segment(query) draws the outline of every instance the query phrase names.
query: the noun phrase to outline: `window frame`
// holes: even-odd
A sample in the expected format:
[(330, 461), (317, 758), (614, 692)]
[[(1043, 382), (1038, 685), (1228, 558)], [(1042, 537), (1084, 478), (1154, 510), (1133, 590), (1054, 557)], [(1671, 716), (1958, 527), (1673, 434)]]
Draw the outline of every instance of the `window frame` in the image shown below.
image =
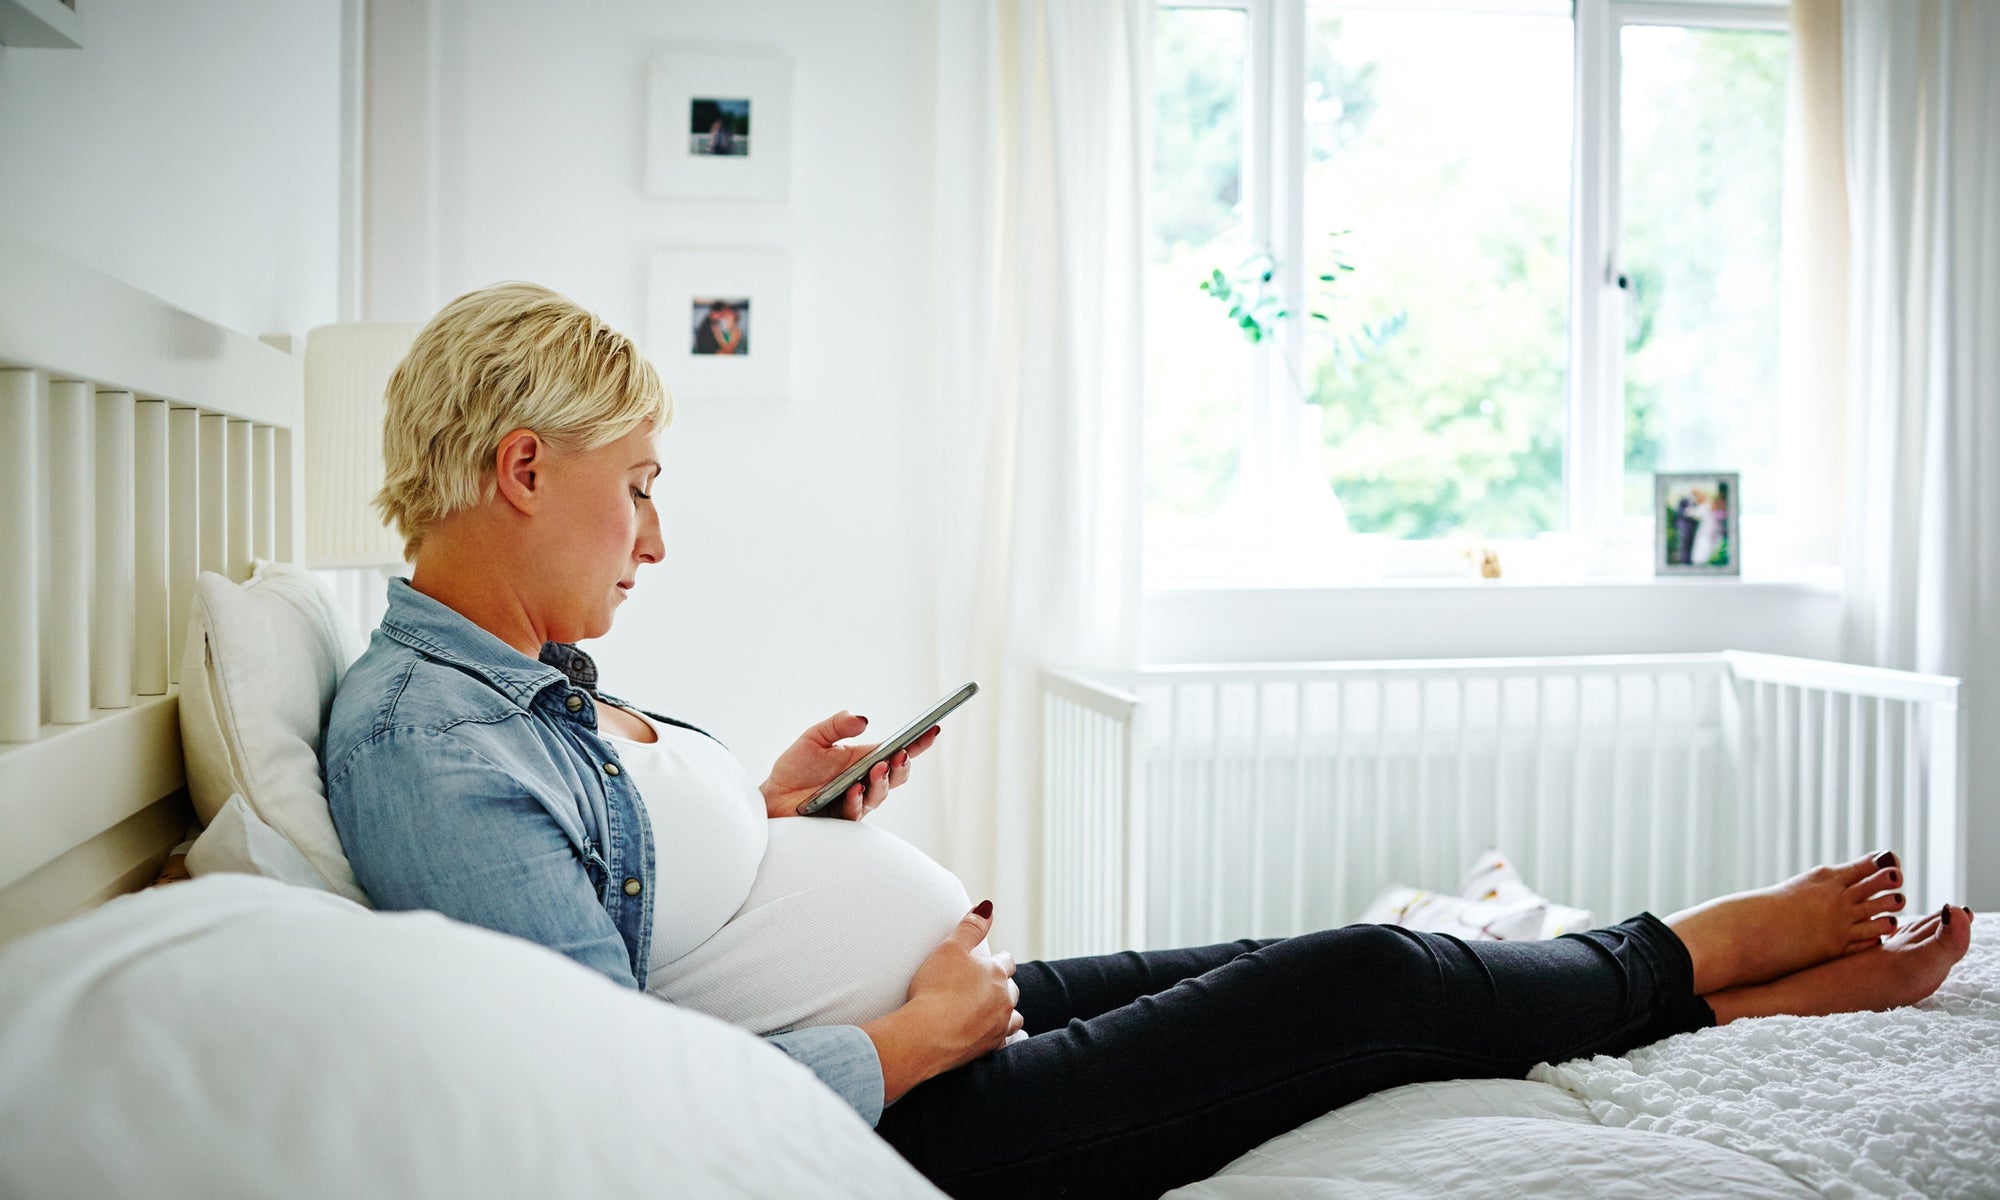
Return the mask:
[[(1789, 31), (1788, 0), (1571, 0), (1573, 91), (1569, 307), (1562, 508), (1570, 560), (1586, 576), (1629, 576), (1650, 559), (1650, 522), (1623, 513), (1625, 294), (1619, 284), (1622, 231), (1620, 130), (1622, 30), (1630, 26)], [(1308, 0), (1156, 0), (1156, 9), (1224, 9), (1246, 14), (1243, 171), (1244, 223), (1253, 244), (1269, 247), (1282, 296), (1305, 295), (1304, 175)], [(1282, 465), (1293, 461), (1302, 405), (1281, 386), (1285, 379), (1303, 377), (1305, 348), (1296, 314), (1284, 322), (1264, 353), (1254, 354), (1240, 437), (1240, 478), (1253, 512), (1276, 512), (1285, 483)], [(1375, 538), (1371, 547), (1383, 582), (1464, 573), (1453, 542)], [(1529, 12), (1559, 10), (1560, 0), (1476, 0), (1447, 7)], [(1333, 0), (1341, 9), (1410, 11), (1408, 0)], [(1240, 579), (1219, 579), (1197, 584), (1147, 582), (1149, 588), (1245, 586)], [(1523, 549), (1528, 541), (1494, 541), (1502, 551)]]

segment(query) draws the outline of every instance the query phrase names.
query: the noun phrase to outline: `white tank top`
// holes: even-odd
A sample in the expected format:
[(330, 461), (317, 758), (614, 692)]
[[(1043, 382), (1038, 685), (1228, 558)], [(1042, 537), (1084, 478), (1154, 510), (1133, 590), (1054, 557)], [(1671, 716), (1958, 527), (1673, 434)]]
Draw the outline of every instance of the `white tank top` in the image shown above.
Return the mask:
[(712, 738), (647, 719), (659, 738), (654, 744), (633, 742), (606, 731), (649, 813), (655, 846), (654, 927), (645, 988), (652, 994), (763, 1033), (814, 1025), (860, 1024), (891, 1012), (902, 1003), (914, 972), (971, 906), (962, 884), (949, 871), (891, 833), (857, 821), (807, 818), (767, 819), (763, 798), (738, 760)]
[(705, 942), (729, 921), (749, 895), (767, 846), (768, 824), (763, 797), (736, 758), (713, 738), (677, 726), (663, 725), (639, 714), (656, 733), (657, 741), (643, 744), (604, 730), (604, 736), (617, 745), (620, 759), (647, 810), (655, 848), (654, 922), (648, 968), (649, 982), (661, 968)]

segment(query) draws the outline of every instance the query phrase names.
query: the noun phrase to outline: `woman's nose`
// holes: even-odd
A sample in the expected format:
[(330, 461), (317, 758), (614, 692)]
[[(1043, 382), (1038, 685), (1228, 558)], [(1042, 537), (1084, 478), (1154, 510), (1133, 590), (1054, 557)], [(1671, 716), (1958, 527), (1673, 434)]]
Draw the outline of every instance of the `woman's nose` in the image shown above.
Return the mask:
[(648, 504), (636, 549), (639, 560), (644, 563), (657, 563), (663, 558), (664, 547), (657, 510)]

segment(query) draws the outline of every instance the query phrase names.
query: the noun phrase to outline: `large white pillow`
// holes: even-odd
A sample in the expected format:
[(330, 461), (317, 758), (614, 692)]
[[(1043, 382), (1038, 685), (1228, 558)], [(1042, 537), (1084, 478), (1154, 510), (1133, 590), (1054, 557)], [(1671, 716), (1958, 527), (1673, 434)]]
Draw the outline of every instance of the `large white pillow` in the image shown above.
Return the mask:
[(218, 875), (135, 894), (0, 949), (0, 1195), (22, 1198), (283, 1196), (301, 1200), (359, 1197), (766, 1196), (936, 1197), (940, 1195), (805, 1068), (749, 1032), (626, 989), (543, 947), (425, 913), (377, 914), (330, 895), (244, 875)]
[(180, 723), (190, 798), (206, 830), (190, 856), (190, 869), (259, 871), (257, 860), (230, 856), (233, 840), (202, 850), (202, 841), (210, 839), (231, 796), (241, 796), (245, 810), (223, 825), (233, 839), (244, 823), (265, 827), (296, 850), (323, 888), (363, 904), (368, 900), (344, 854), (326, 802), (319, 759), (327, 715), (341, 677), (360, 652), (359, 639), (324, 587), (304, 567), (260, 560), (251, 579), (240, 585), (212, 572), (200, 575), (193, 602), (181, 677)]

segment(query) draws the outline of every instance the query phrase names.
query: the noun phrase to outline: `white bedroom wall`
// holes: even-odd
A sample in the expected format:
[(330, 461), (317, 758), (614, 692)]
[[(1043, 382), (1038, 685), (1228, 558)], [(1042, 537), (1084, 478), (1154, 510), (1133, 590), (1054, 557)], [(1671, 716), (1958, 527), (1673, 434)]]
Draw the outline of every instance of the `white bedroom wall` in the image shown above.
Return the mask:
[(340, 0), (296, 0), (278, 5), (249, 0), (91, 0), (79, 8), (83, 47), (65, 50), (0, 47), (0, 228), (34, 240), (210, 319), (252, 335), (293, 333), (335, 318), (338, 303), (341, 52)]
[[(794, 389), (783, 402), (719, 403), (682, 388), (658, 487), (667, 559), (646, 572), (599, 652), (610, 690), (709, 728), (760, 777), (775, 755), (809, 724), (848, 706), (886, 733), (929, 703), (926, 430), (931, 283), (928, 264), (933, 17), (929, 0), (780, 1), (729, 6), (723, 23), (713, 7), (616, 0), (561, 6), (490, 0), (400, 0), (369, 5), (365, 316), (421, 320), (455, 294), (503, 279), (530, 279), (562, 291), (636, 337), (643, 336), (645, 259), (664, 248), (779, 250), (792, 256)], [(764, 204), (662, 201), (641, 191), (646, 66), (660, 53), (696, 49), (779, 54), (791, 60), (795, 121), (788, 201)], [(884, 815), (884, 823), (928, 849), (936, 846), (921, 773)]]

